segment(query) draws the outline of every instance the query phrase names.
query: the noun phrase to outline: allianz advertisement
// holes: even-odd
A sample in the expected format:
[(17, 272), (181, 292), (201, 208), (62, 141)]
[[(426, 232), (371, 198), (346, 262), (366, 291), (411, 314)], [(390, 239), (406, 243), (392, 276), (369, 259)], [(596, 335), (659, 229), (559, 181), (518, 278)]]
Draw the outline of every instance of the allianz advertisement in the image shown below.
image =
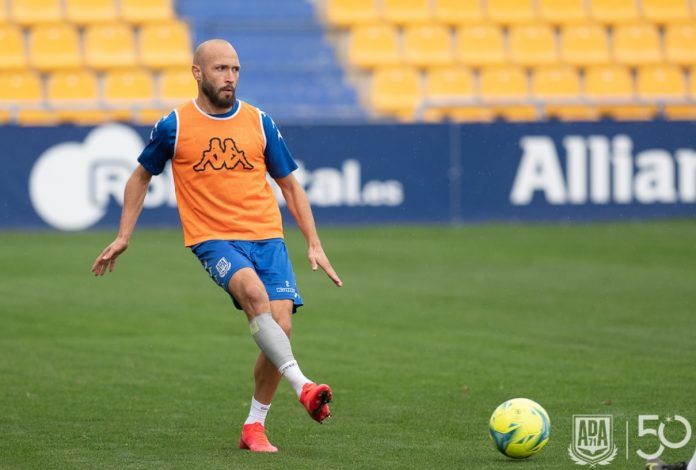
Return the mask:
[[(320, 223), (441, 223), (494, 220), (541, 220), (558, 221), (695, 216), (696, 208), (696, 127), (688, 123), (643, 123), (440, 125), (395, 125), (281, 126), (284, 136), (300, 167), (295, 174), (305, 189)], [(149, 135), (150, 128), (111, 124), (93, 128), (71, 127), (44, 128), (0, 127), (2, 171), (0, 175), (0, 228), (51, 228), (68, 231), (117, 226), (126, 182)], [(139, 224), (154, 226), (177, 226), (176, 198), (170, 168), (152, 181)]]

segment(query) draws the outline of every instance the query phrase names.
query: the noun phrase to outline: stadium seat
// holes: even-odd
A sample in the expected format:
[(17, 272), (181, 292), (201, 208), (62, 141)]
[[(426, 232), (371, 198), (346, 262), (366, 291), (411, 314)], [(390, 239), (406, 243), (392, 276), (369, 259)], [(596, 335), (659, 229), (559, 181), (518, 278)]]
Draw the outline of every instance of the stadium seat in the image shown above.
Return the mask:
[(615, 60), (619, 63), (634, 66), (661, 62), (662, 56), (659, 34), (655, 26), (647, 23), (632, 23), (630, 24), (620, 24), (615, 27), (613, 35), (613, 55)]
[(660, 99), (685, 101), (687, 92), (684, 74), (678, 66), (674, 65), (658, 65), (656, 66), (643, 66), (638, 69), (637, 74), (636, 85), (638, 97), (642, 99)]
[(586, 24), (570, 25), (564, 26), (561, 31), (560, 38), (560, 49), (561, 61), (573, 65), (580, 66), (604, 64), (610, 62), (610, 56), (606, 30), (601, 25), (592, 23), (584, 23)]
[(5, 3), (3, 0), (1, 3), (0, 1), (0, 25), (1, 25), (5, 24), (8, 20), (8, 15)]
[(160, 77), (159, 88), (159, 93), (158, 97), (161, 102), (176, 105), (196, 97), (197, 95), (197, 85), (194, 79), (190, 68), (183, 68), (179, 69), (171, 69), (163, 70)]
[(376, 5), (375, 0), (328, 0), (326, 7), (326, 14), (328, 22), (333, 25), (343, 27), (348, 27), (359, 24), (373, 23), (381, 18)]
[(382, 65), (394, 65), (401, 62), (401, 53), (399, 47), (397, 32), (393, 26), (385, 24), (378, 25), (358, 26), (351, 30), (348, 48), (348, 58), (350, 63), (359, 67), (369, 68)]
[(523, 100), (528, 98), (528, 91), (527, 78), (523, 69), (515, 66), (496, 66), (482, 69), (480, 73), (480, 94), (483, 99), (487, 101), (501, 101), (499, 100), (512, 101)]
[(10, 0), (9, 17), (11, 21), (23, 26), (30, 26), (38, 24), (60, 22), (63, 18), (61, 0)]
[(374, 109), (382, 113), (406, 119), (412, 116), (422, 97), (420, 75), (416, 69), (408, 67), (392, 67), (375, 70), (372, 79), (372, 89), (371, 98)]
[(502, 24), (527, 23), (532, 22), (536, 16), (533, 0), (486, 0), (487, 10), (487, 16), (491, 21)]
[[(469, 68), (458, 66), (449, 66), (447, 67), (438, 67), (428, 70), (426, 84), (426, 91), (425, 95), (428, 100), (437, 100), (441, 101), (435, 106), (427, 109), (425, 115), (427, 121), (437, 121), (447, 117), (454, 121), (461, 122), (481, 122), (490, 121), (494, 116), (491, 107), (473, 106), (464, 106), (461, 102), (457, 104), (457, 100), (467, 100), (473, 102), (476, 98), (476, 91), (474, 79), (472, 72)], [(445, 103), (451, 100), (450, 104)]]
[(645, 19), (653, 23), (662, 24), (672, 21), (688, 20), (691, 16), (688, 7), (688, 0), (642, 0), (642, 14)]
[(7, 24), (9, 25), (0, 25), (0, 70), (21, 69), (25, 68), (27, 64), (23, 35), (21, 29), (15, 25)]
[(29, 36), (29, 64), (40, 71), (46, 71), (78, 67), (82, 65), (82, 57), (80, 51), (78, 31), (69, 23), (40, 25), (33, 27)]
[(161, 108), (140, 108), (133, 111), (129, 117), (131, 121), (141, 125), (152, 126), (156, 123), (161, 119), (166, 116), (171, 112), (171, 109)]
[(439, 24), (424, 24), (405, 27), (404, 33), (404, 58), (407, 63), (419, 66), (430, 66), (451, 64), (454, 60), (450, 30), (446, 26)]
[(92, 23), (116, 21), (117, 13), (116, 0), (65, 0), (65, 15), (67, 20), (78, 25), (86, 25)]
[(591, 106), (584, 106), (573, 101), (579, 101), (581, 97), (581, 86), (579, 74), (573, 67), (561, 65), (546, 66), (537, 68), (533, 71), (532, 86), (532, 94), (535, 99), (545, 101), (545, 110), (547, 115), (564, 120), (595, 120), (599, 118), (599, 110)]
[(550, 64), (557, 62), (558, 58), (555, 36), (551, 26), (542, 24), (534, 25), (519, 25), (511, 27), (508, 34), (510, 60), (514, 63), (525, 66), (532, 66)]
[(581, 94), (580, 79), (578, 73), (573, 67), (560, 65), (535, 68), (532, 77), (532, 94), (536, 99), (549, 100), (578, 100)]
[(696, 22), (679, 22), (666, 25), (664, 36), (665, 59), (669, 62), (685, 66), (696, 63)]
[(148, 23), (141, 26), (139, 40), (140, 63), (151, 68), (160, 68), (190, 65), (192, 60), (192, 45), (187, 25), (179, 21), (169, 21), (165, 22)]
[(421, 23), (430, 21), (432, 17), (432, 13), (429, 0), (382, 0), (382, 15), (385, 20), (391, 23), (405, 25), (415, 23)]
[(456, 52), (459, 62), (468, 65), (475, 66), (499, 64), (506, 62), (506, 54), (502, 31), (497, 25), (483, 23), (485, 24), (460, 26), (457, 30), (456, 37)]
[(120, 0), (120, 18), (126, 21), (136, 24), (174, 19), (174, 14), (172, 6), (172, 0)]
[(39, 75), (30, 71), (4, 71), (0, 73), (0, 102), (4, 107), (11, 104), (34, 105), (40, 104), (43, 99), (42, 84)]
[(23, 108), (18, 111), (16, 119), (17, 123), (24, 126), (55, 126), (61, 123), (58, 114), (52, 110), (32, 109), (25, 109)]
[[(696, 120), (696, 104), (691, 104), (688, 102), (684, 103), (668, 104), (664, 107), (664, 112), (667, 117), (671, 119), (685, 120)], [(689, 77), (687, 91), (688, 99), (693, 103), (696, 99), (696, 66), (692, 66), (689, 70)]]
[(524, 69), (514, 66), (500, 66), (481, 69), (480, 73), (479, 92), (482, 99), (488, 102), (503, 102), (492, 107), (494, 113), (512, 121), (528, 121), (536, 119), (537, 111), (534, 106), (516, 102), (525, 100), (529, 98), (527, 79)]
[(125, 116), (119, 115), (116, 111), (96, 109), (58, 109), (53, 111), (60, 122), (65, 122), (83, 126), (93, 126), (115, 121), (127, 121), (131, 115), (127, 114)]
[(595, 100), (602, 113), (621, 120), (641, 120), (648, 119), (654, 115), (656, 107), (652, 105), (635, 105), (630, 103), (635, 97), (632, 78), (628, 68), (620, 65), (607, 65), (587, 68), (585, 79), (585, 93), (588, 98)]
[(103, 70), (108, 68), (131, 67), (136, 65), (136, 55), (135, 40), (132, 27), (126, 23), (115, 22), (89, 25), (85, 30), (84, 37), (84, 56), (86, 65), (97, 70)]
[(549, 23), (558, 25), (562, 24), (577, 23), (588, 20), (588, 13), (584, 0), (538, 0), (538, 5), (539, 15), (541, 19)]
[(132, 69), (118, 69), (109, 71), (105, 74), (104, 81), (104, 100), (108, 105), (116, 108), (149, 103), (153, 101), (154, 97), (154, 86), (151, 74), (145, 69), (134, 68)]
[(624, 22), (632, 22), (639, 19), (639, 15), (636, 0), (589, 0), (590, 10), (590, 16), (594, 19), (603, 23), (610, 24), (616, 24)]
[(48, 78), (46, 95), (49, 103), (56, 107), (68, 105), (82, 106), (89, 105), (94, 106), (99, 99), (99, 93), (97, 77), (92, 72), (82, 69), (55, 71)]
[(485, 18), (483, 9), (480, 0), (434, 0), (433, 7), (433, 16), (438, 21), (450, 25), (455, 25), (477, 23), (481, 23)]

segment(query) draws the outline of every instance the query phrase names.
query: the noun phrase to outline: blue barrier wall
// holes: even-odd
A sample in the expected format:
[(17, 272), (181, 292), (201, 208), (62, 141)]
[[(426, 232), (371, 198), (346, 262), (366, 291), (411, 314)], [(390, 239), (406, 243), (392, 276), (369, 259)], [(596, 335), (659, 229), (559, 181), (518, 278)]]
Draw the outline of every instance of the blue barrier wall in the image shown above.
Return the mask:
[[(649, 122), (645, 123), (553, 123), (466, 125), (394, 125), (286, 126), (282, 128), (285, 139), (301, 165), (296, 175), (307, 191), (318, 220), (323, 223), (392, 223), (431, 222), (440, 223), (495, 220), (543, 220), (558, 221), (695, 216), (696, 208), (696, 127), (690, 123)], [(66, 127), (44, 128), (0, 127), (0, 164), (0, 228), (29, 228), (52, 227), (64, 230), (78, 230), (94, 227), (113, 227), (118, 224), (123, 187), (148, 137), (150, 128), (113, 124), (92, 128)], [(178, 225), (174, 190), (169, 170), (153, 180), (140, 225)]]

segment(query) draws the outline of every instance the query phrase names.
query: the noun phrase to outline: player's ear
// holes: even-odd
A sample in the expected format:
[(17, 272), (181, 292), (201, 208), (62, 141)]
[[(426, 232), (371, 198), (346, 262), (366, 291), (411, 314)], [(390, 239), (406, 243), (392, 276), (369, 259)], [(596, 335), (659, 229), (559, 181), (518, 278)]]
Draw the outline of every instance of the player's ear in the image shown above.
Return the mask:
[(192, 72), (194, 79), (198, 82), (200, 82), (202, 78), (202, 75), (201, 70), (199, 66), (195, 64), (193, 64), (192, 67)]

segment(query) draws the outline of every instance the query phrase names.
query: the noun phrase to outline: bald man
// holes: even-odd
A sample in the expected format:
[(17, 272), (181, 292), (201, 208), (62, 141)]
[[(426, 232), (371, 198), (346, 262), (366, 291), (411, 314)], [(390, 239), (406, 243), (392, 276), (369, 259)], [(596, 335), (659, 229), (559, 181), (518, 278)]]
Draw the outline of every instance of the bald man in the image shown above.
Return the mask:
[(117, 237), (97, 257), (92, 267), (93, 275), (100, 276), (113, 270), (118, 256), (126, 250), (140, 213), (151, 177), (162, 172), (167, 161), (171, 160), (179, 212), (183, 228), (185, 245), (197, 256), (212, 279), (229, 294), (235, 306), (246, 314), (252, 336), (261, 351), (253, 369), (255, 384), (249, 415), (243, 427), (239, 447), (256, 452), (276, 452), (277, 448), (270, 444), (265, 434), (265, 420), (281, 376), (287, 379), (310, 416), (319, 423), (330, 416), (331, 389), (328, 385), (315, 383), (304, 376), (292, 352), (289, 340), (293, 313), (303, 304), (284, 242), (280, 209), (266, 178), (267, 173), (277, 182), (287, 203), (288, 208), (307, 242), (309, 263), (312, 269), (322, 268), (335, 285), (341, 287), (342, 283), (323, 250), (306, 194), (292, 174), (298, 167), (273, 120), (261, 110), (235, 98), (241, 65), (236, 51), (228, 41), (215, 39), (199, 44), (194, 55), (192, 74), (198, 85), (198, 97), (173, 111), (154, 126), (149, 143), (138, 158), (139, 165), (126, 184), (121, 221)]

